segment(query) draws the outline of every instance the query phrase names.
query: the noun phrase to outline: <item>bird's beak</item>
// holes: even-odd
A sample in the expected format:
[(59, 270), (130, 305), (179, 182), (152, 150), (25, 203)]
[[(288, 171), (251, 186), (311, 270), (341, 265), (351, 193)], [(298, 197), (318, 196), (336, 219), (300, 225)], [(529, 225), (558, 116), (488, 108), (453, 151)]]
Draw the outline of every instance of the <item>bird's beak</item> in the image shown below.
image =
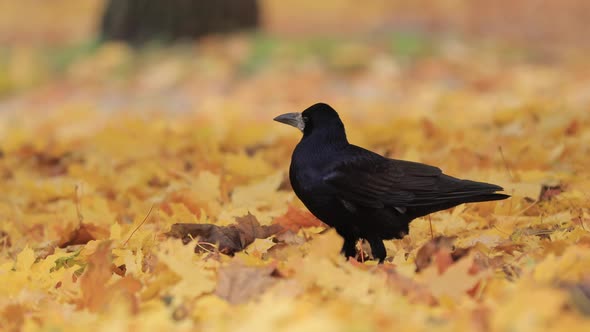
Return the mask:
[(280, 115), (274, 118), (275, 121), (283, 123), (297, 128), (302, 131), (303, 131), (305, 127), (305, 123), (301, 114), (302, 113), (293, 112), (295, 113), (288, 113)]

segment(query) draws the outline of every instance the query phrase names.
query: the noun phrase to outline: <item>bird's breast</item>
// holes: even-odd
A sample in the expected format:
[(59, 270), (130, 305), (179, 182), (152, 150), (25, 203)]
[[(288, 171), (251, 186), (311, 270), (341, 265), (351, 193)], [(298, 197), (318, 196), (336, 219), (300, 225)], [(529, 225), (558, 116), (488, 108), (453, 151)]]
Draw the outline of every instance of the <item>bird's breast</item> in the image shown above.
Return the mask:
[(295, 192), (298, 196), (302, 196), (300, 194), (308, 193), (317, 192), (321, 189), (323, 182), (321, 171), (307, 165), (305, 167), (301, 167), (296, 164), (291, 164), (289, 176), (291, 184)]

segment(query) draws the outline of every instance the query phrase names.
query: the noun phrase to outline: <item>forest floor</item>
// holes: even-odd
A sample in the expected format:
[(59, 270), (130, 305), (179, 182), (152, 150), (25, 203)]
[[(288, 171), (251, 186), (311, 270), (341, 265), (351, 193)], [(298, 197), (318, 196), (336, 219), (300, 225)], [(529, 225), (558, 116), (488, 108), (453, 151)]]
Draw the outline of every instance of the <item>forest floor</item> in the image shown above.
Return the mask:
[[(590, 325), (590, 63), (581, 51), (548, 52), (493, 42), (434, 37), (417, 33), (393, 33), (370, 37), (338, 38), (280, 38), (264, 34), (205, 39), (199, 43), (134, 50), (122, 44), (87, 42), (61, 47), (18, 45), (0, 52), (0, 283), (0, 330), (95, 330), (316, 331), (589, 331)], [(437, 165), (450, 175), (503, 185), (510, 200), (464, 205), (414, 221), (406, 238), (385, 242), (389, 255), (383, 266), (368, 258), (346, 261), (339, 253), (342, 240), (307, 212), (289, 187), (287, 172), (292, 151), (301, 133), (271, 120), (278, 114), (299, 111), (319, 101), (331, 104), (342, 116), (350, 141), (385, 155)], [(194, 227), (193, 239), (182, 232)], [(369, 255), (366, 244), (358, 244)]]

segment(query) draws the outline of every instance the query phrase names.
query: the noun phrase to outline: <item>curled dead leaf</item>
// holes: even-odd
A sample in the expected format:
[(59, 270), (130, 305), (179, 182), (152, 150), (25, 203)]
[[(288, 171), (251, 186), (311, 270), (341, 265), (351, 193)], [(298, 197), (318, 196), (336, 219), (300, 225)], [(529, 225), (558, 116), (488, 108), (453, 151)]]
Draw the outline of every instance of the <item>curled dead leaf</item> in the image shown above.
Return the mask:
[(89, 223), (81, 223), (69, 236), (66, 242), (60, 244), (59, 247), (63, 248), (74, 245), (78, 245), (85, 244), (93, 240), (102, 239), (107, 239), (110, 233), (109, 229), (101, 225), (97, 225)]
[(541, 201), (548, 201), (552, 199), (554, 197), (565, 191), (565, 186), (561, 185), (562, 184), (553, 185), (543, 184), (541, 188), (541, 189), (538, 200)]
[[(228, 226), (219, 226), (211, 224), (193, 224), (181, 223), (172, 225), (171, 229), (167, 234), (168, 236), (182, 239), (185, 244), (195, 239), (200, 243), (213, 244), (217, 244), (220, 253), (232, 255), (236, 252), (243, 250), (257, 238), (264, 239), (281, 231), (284, 229), (279, 225), (261, 226), (253, 214), (248, 213), (246, 216), (236, 218), (236, 223)], [(195, 252), (199, 252), (203, 250), (198, 244), (195, 248)]]

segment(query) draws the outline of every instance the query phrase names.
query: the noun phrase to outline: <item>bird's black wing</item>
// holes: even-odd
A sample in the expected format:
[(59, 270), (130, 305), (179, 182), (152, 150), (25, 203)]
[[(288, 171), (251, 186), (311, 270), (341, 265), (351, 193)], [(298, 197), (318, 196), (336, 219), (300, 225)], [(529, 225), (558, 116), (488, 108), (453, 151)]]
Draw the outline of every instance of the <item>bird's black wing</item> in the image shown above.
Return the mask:
[(419, 163), (385, 158), (370, 151), (354, 146), (345, 153), (349, 156), (332, 165), (327, 173), (323, 178), (323, 182), (332, 187), (339, 197), (345, 202), (366, 207), (381, 208), (387, 206), (399, 208), (428, 206), (452, 201), (467, 202), (472, 198), (502, 190), (499, 186), (467, 180), (462, 180), (445, 175), (439, 168)]

